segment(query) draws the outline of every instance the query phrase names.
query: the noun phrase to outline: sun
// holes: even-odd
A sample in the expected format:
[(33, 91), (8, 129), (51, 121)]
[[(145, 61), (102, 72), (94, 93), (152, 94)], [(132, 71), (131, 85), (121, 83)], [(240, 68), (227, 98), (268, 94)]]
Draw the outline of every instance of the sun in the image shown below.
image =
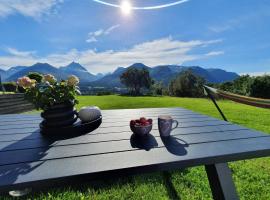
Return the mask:
[(132, 8), (132, 4), (129, 2), (131, 1), (125, 0), (121, 3), (120, 9), (121, 8), (122, 13), (128, 15), (131, 13)]

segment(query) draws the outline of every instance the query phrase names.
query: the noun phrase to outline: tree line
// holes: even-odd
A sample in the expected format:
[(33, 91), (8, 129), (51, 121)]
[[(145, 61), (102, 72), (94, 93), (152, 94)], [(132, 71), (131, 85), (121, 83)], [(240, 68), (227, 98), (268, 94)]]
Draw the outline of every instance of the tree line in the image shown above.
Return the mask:
[(270, 99), (270, 75), (256, 76), (243, 75), (231, 82), (227, 82), (219, 84), (213, 84), (213, 86), (218, 88), (222, 90), (238, 94), (253, 97)]
[(140, 69), (134, 68), (130, 68), (120, 76), (120, 80), (122, 84), (126, 86), (129, 90), (129, 94), (135, 96), (144, 94), (153, 95), (168, 95), (172, 96), (191, 97), (203, 97), (204, 95), (202, 86), (206, 83), (204, 79), (194, 74), (193, 74), (191, 70), (187, 70), (181, 73), (172, 80), (170, 82), (168, 86), (165, 85), (161, 82), (156, 82), (152, 79), (148, 70), (144, 68)]
[(126, 86), (129, 90), (129, 94), (134, 96), (139, 95), (145, 94), (152, 95), (165, 95), (183, 97), (204, 97), (203, 85), (206, 84), (219, 89), (237, 94), (254, 97), (263, 98), (270, 98), (270, 76), (267, 75), (252, 77), (248, 75), (243, 75), (234, 80), (234, 81), (217, 84), (213, 84), (207, 83), (205, 79), (195, 74), (191, 70), (187, 70), (180, 73), (166, 85), (161, 82), (156, 82), (152, 79), (148, 70), (144, 68), (140, 69), (134, 68), (130, 68), (120, 76), (120, 80), (122, 84)]

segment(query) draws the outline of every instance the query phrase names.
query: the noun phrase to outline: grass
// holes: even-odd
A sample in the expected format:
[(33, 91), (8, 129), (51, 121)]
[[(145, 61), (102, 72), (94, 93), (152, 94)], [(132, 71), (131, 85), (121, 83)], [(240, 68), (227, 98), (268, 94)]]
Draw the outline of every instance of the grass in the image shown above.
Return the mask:
[(5, 94), (14, 94), (14, 92), (6, 92), (0, 91), (0, 95)]
[[(203, 199), (211, 199), (211, 193), (205, 172), (203, 167), (197, 167), (179, 171), (171, 171), (169, 177), (173, 187), (169, 187), (167, 179), (163, 173), (156, 173), (126, 177), (115, 180), (110, 180), (95, 182), (87, 182), (83, 184), (56, 188), (41, 192), (34, 193), (28, 198), (35, 199), (116, 199), (174, 199), (179, 196), (182, 200)], [(83, 96), (79, 97), (80, 103), (77, 108), (88, 105), (96, 105), (103, 109), (107, 109), (159, 107), (181, 107), (205, 114), (215, 117), (220, 118), (219, 114), (212, 103), (206, 99), (181, 98), (167, 97), (125, 97), (113, 96)], [(229, 164), (232, 170), (234, 179), (240, 199), (270, 199), (270, 158), (258, 158), (260, 159), (247, 160), (235, 162)], [(243, 125), (250, 128), (270, 133), (270, 115), (269, 110), (252, 107), (234, 103), (229, 101), (220, 101), (218, 102), (228, 119), (232, 122)], [(2, 197), (6, 200), (10, 197)]]

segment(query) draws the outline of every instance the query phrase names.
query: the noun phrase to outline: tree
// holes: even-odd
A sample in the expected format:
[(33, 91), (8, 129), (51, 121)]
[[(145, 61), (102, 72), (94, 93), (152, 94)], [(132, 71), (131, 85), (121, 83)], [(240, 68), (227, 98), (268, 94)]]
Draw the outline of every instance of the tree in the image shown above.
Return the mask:
[[(225, 82), (223, 83), (215, 85), (218, 86), (216, 87), (224, 91), (233, 92), (233, 88), (234, 88), (233, 82)], [(214, 85), (213, 87), (215, 87)]]
[(153, 83), (153, 81), (150, 76), (149, 71), (146, 69), (145, 68), (141, 69), (133, 68), (134, 67), (127, 69), (127, 71), (123, 73), (120, 77), (120, 79), (121, 83), (125, 85), (129, 90), (132, 95), (137, 95), (141, 94), (141, 89), (144, 88), (149, 89)]
[(250, 85), (252, 81), (252, 77), (251, 77), (248, 75), (243, 75), (233, 81), (233, 87), (232, 92), (235, 93), (242, 95), (249, 95), (250, 91)]
[(151, 86), (152, 94), (155, 95), (163, 95), (164, 91), (163, 83), (161, 82), (157, 82)]
[(202, 78), (192, 73), (192, 71), (188, 70), (179, 74), (175, 79), (170, 82), (169, 87), (169, 91), (170, 95), (174, 96), (189, 97), (202, 97), (204, 96), (203, 89), (203, 85), (205, 82), (206, 81)]
[(37, 83), (41, 83), (41, 82), (43, 78), (43, 77), (40, 73), (36, 72), (29, 72), (29, 74), (27, 76), (31, 79), (33, 79), (37, 81)]
[(269, 75), (265, 75), (263, 76), (259, 76), (255, 77), (250, 86), (250, 96), (254, 97), (265, 98), (270, 98), (270, 77)]

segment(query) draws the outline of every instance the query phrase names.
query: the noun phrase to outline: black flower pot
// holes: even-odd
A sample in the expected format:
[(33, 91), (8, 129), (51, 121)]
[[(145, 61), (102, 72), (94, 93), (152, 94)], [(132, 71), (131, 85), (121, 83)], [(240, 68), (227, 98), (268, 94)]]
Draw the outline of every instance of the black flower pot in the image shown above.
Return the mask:
[(41, 123), (43, 127), (50, 128), (55, 128), (59, 127), (60, 128), (73, 125), (76, 121), (78, 117), (77, 116), (77, 112), (75, 108), (74, 107), (74, 103), (68, 102), (66, 103), (64, 103), (56, 104), (50, 107), (46, 110), (41, 113), (41, 117), (44, 119)]

